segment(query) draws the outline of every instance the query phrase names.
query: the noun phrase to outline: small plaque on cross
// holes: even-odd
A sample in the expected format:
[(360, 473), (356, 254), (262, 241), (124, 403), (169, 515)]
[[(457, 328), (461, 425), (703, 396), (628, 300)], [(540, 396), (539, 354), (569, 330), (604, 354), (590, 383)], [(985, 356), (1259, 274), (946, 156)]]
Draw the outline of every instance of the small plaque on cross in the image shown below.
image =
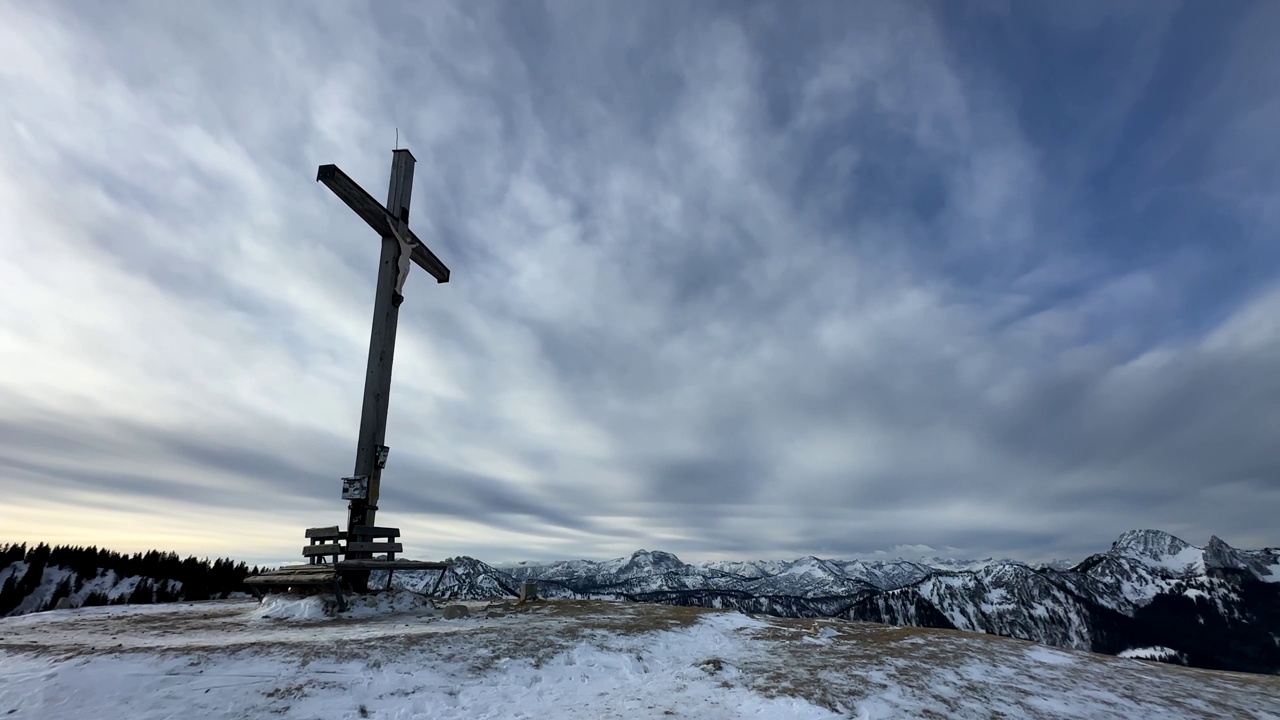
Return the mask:
[(369, 486), (369, 476), (355, 476), (353, 477), (347, 477), (342, 479), (342, 499), (347, 500), (360, 500), (367, 499)]

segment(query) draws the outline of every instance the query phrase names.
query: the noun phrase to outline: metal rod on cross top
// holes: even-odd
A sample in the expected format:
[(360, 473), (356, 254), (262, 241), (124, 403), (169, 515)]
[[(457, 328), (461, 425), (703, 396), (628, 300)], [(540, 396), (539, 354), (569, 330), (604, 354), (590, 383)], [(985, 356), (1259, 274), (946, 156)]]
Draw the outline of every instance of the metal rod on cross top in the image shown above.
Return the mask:
[[(382, 243), (357, 451), (353, 475), (343, 481), (343, 498), (350, 500), (347, 533), (347, 543), (366, 543), (370, 538), (362, 537), (357, 530), (374, 527), (380, 492), (381, 472), (386, 463), (388, 450), (384, 445), (399, 307), (403, 299), (403, 288), (412, 262), (420, 266), (442, 284), (449, 280), (450, 270), (407, 228), (415, 159), (407, 149), (395, 149), (393, 156), (387, 202), (384, 207), (335, 165), (323, 165), (318, 168), (317, 181), (322, 182), (381, 236)], [(348, 559), (370, 558), (371, 552), (347, 551)]]

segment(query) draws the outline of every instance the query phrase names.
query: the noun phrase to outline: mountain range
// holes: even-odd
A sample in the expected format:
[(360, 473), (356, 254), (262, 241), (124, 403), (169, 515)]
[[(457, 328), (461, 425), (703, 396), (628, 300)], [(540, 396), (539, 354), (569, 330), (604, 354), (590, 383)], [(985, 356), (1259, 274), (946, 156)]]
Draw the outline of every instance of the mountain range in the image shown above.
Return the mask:
[[(1158, 659), (1199, 667), (1271, 674), (1280, 673), (1280, 549), (1240, 550), (1215, 537), (1199, 548), (1160, 530), (1136, 530), (1124, 533), (1108, 549), (1071, 566), (1060, 563), (1033, 566), (1011, 560), (961, 561), (844, 561), (806, 557), (791, 561), (721, 561), (689, 565), (668, 552), (639, 550), (629, 557), (605, 561), (576, 560), (495, 568), (471, 557), (457, 557), (441, 582), (440, 592), (450, 598), (477, 599), (517, 595), (521, 581), (536, 580), (541, 596), (550, 598), (611, 599), (733, 609), (785, 617), (830, 617), (891, 624), (954, 629), (1007, 636), (1067, 648)], [(421, 591), (435, 582), (435, 573), (399, 573), (392, 579), (396, 586)]]
[[(495, 567), (470, 557), (455, 557), (438, 590), (447, 598), (484, 599), (517, 596), (521, 581), (536, 580), (543, 598), (604, 599), (733, 609), (782, 617), (831, 618), (980, 632), (1065, 647), (1215, 669), (1280, 674), (1280, 549), (1240, 550), (1215, 537), (1202, 548), (1155, 529), (1125, 532), (1106, 550), (1075, 564), (1057, 563), (1034, 566), (1010, 560), (828, 560), (810, 556), (790, 561), (720, 561), (689, 565), (668, 552), (639, 550), (628, 557), (605, 561), (578, 560)], [(212, 563), (158, 552), (125, 556), (96, 548), (0, 547), (0, 616), (99, 604), (144, 603), (224, 597), (241, 591), (249, 568), (225, 559)], [(434, 585), (436, 574), (399, 571), (392, 578), (395, 586), (420, 592)], [(372, 578), (375, 588), (386, 579)]]

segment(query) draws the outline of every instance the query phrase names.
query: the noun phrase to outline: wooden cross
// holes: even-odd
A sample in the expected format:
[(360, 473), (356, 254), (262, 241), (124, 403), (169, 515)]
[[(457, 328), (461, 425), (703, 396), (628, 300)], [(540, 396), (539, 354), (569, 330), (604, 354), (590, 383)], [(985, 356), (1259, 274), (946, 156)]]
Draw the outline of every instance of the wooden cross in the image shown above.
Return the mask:
[[(381, 258), (377, 282), (358, 444), (353, 477), (344, 479), (343, 498), (350, 499), (347, 542), (363, 542), (369, 538), (357, 537), (356, 527), (374, 527), (380, 488), (380, 476), (386, 460), (385, 434), (399, 306), (403, 300), (403, 288), (412, 260), (443, 284), (449, 280), (450, 270), (408, 229), (409, 209), (415, 160), (407, 149), (396, 149), (393, 156), (387, 203), (384, 207), (332, 163), (318, 167), (317, 181), (322, 182), (382, 237)], [(355, 559), (371, 557), (368, 552), (349, 552), (346, 557)]]

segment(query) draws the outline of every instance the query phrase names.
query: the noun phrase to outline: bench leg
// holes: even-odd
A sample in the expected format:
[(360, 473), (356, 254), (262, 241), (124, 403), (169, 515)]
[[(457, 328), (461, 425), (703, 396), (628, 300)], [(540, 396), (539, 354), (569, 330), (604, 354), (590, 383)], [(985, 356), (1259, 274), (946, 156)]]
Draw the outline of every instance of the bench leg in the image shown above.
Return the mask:
[(392, 577), (394, 570), (388, 568), (387, 573), (388, 571), (387, 583), (386, 581), (385, 591), (390, 591), (392, 584)]
[(332, 589), (334, 593), (337, 604), (338, 612), (345, 612), (349, 609), (344, 599), (338, 577), (335, 577), (332, 582)]
[(435, 597), (437, 590), (440, 585), (447, 570), (441, 570), (439, 575), (433, 585), (429, 593), (429, 597)]

